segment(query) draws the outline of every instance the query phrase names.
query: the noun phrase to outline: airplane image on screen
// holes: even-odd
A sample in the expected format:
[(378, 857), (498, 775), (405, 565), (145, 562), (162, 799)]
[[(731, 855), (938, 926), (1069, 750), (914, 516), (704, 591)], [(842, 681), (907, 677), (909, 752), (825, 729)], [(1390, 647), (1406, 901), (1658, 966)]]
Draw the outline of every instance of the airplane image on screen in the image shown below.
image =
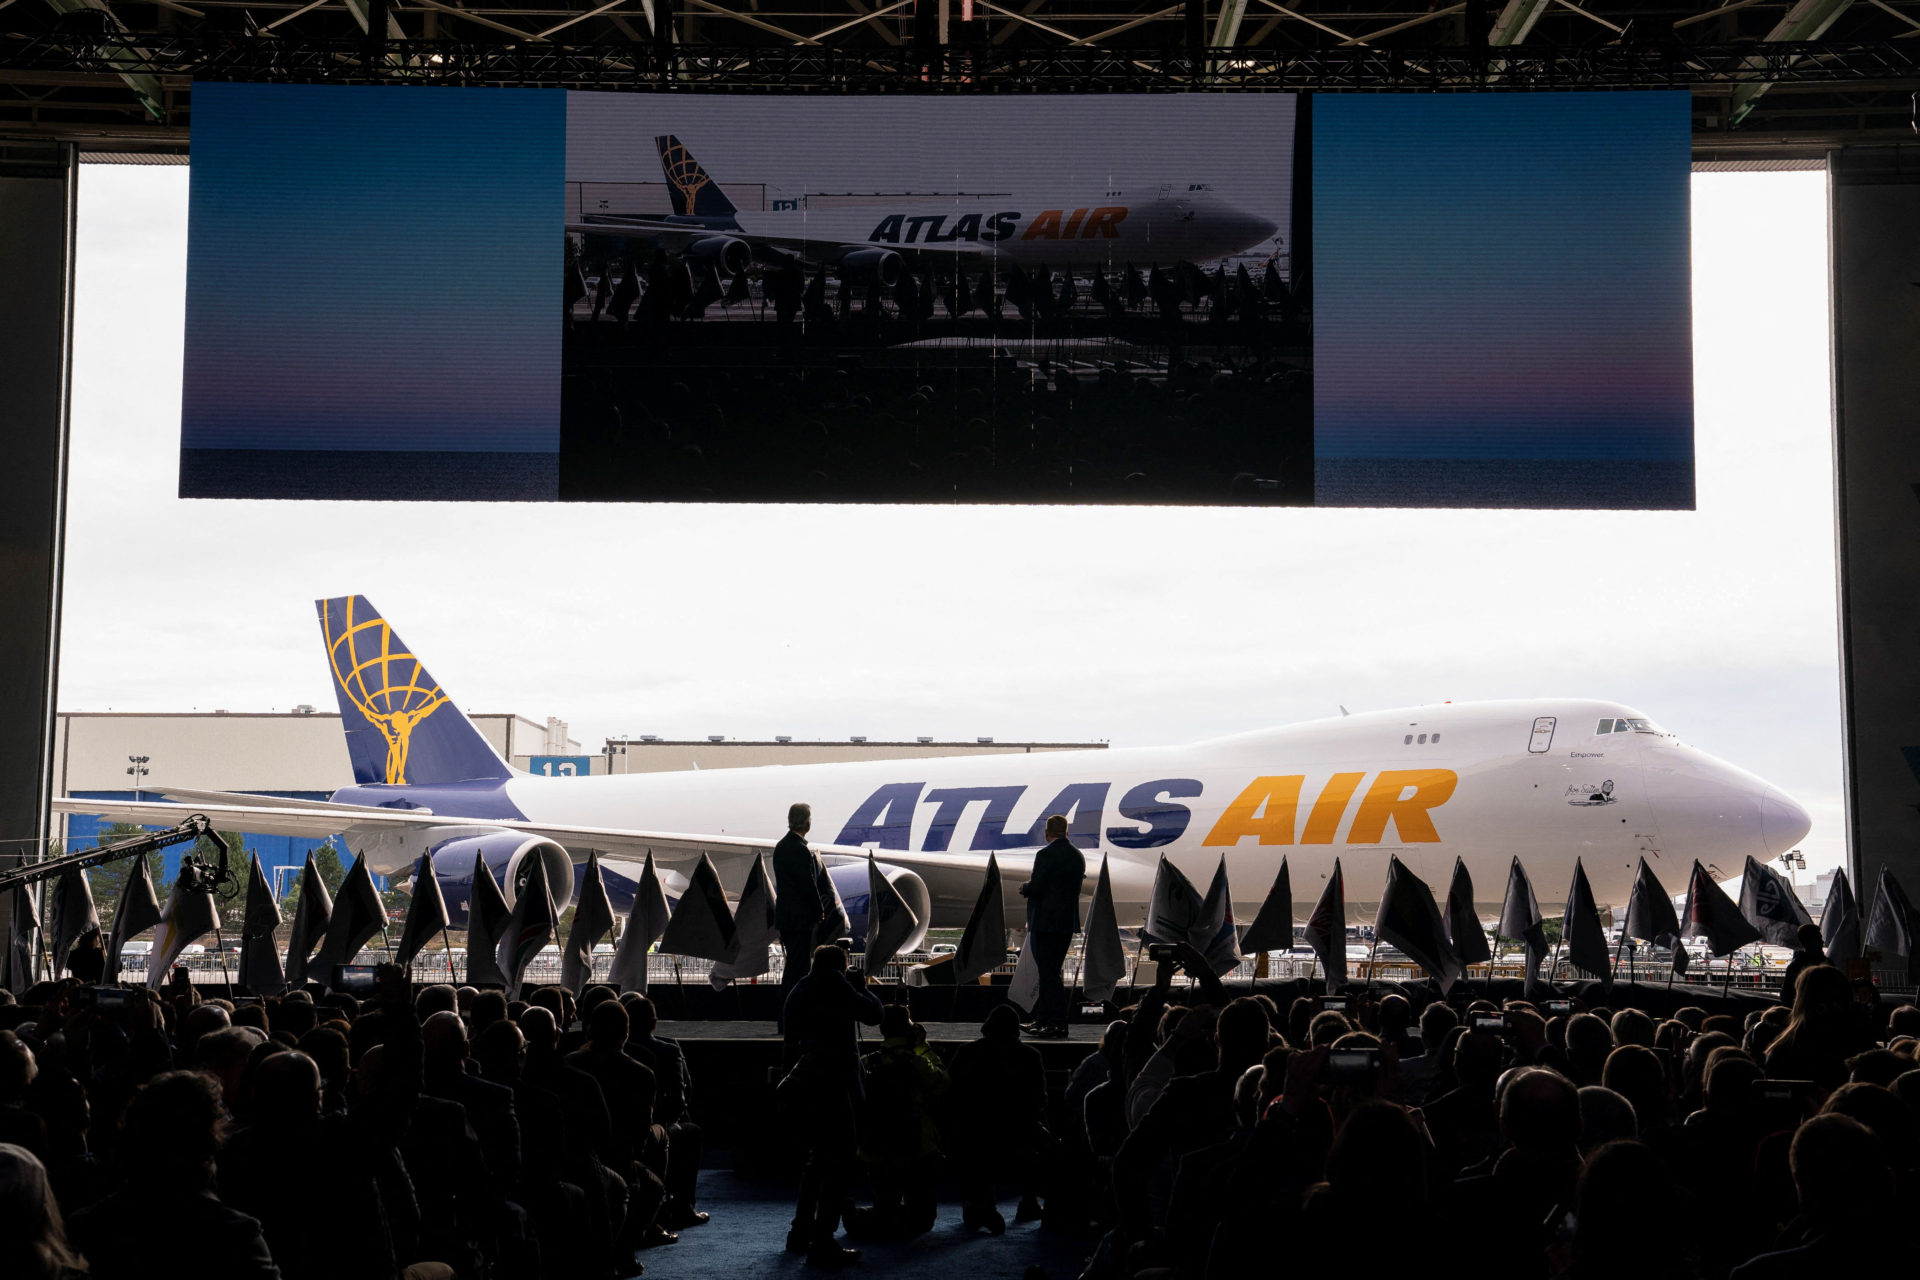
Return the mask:
[(1633, 709), (1605, 701), (1552, 698), (1438, 705), (1335, 717), (1181, 745), (571, 777), (529, 775), (505, 763), (383, 617), (360, 595), (315, 602), (355, 777), (323, 803), (162, 786), (154, 803), (56, 798), (57, 811), (166, 825), (202, 811), (221, 829), (312, 837), (338, 835), (379, 874), (406, 875), (427, 858), (459, 923), (477, 852), (513, 897), (535, 857), (546, 861), (559, 906), (573, 899), (577, 864), (598, 849), (617, 912), (628, 910), (640, 861), (649, 853), (666, 869), (670, 896), (685, 888), (684, 872), (707, 854), (736, 893), (753, 859), (772, 850), (794, 801), (812, 804), (813, 837), (862, 935), (870, 851), (916, 915), (920, 931), (965, 923), (992, 854), (1008, 882), (1009, 922), (1021, 920), (1014, 888), (1028, 876), (1048, 815), (1064, 814), (1093, 874), (1106, 857), (1122, 926), (1140, 921), (1162, 856), (1204, 885), (1223, 854), (1241, 919), (1251, 919), (1285, 855), (1302, 919), (1340, 858), (1351, 911), (1376, 897), (1392, 854), (1433, 886), (1445, 886), (1457, 854), (1471, 871), (1482, 917), (1497, 916), (1512, 857), (1520, 856), (1544, 904), (1561, 901), (1579, 856), (1599, 904), (1623, 906), (1642, 855), (1671, 888), (1682, 887), (1693, 859), (1724, 869), (1785, 854), (1811, 829), (1805, 809), (1764, 780), (1681, 742)]
[(961, 268), (991, 262), (1020, 267), (1131, 266), (1141, 269), (1203, 263), (1274, 247), (1277, 223), (1229, 204), (1205, 183), (1171, 182), (1143, 189), (1042, 193), (1030, 198), (903, 197), (897, 205), (806, 212), (758, 213), (740, 211), (677, 137), (665, 134), (655, 139), (675, 210), (669, 215), (586, 215), (566, 226), (572, 234), (648, 239), (704, 270), (732, 277), (757, 262), (831, 269), (848, 282), (892, 287), (908, 271), (948, 275)]

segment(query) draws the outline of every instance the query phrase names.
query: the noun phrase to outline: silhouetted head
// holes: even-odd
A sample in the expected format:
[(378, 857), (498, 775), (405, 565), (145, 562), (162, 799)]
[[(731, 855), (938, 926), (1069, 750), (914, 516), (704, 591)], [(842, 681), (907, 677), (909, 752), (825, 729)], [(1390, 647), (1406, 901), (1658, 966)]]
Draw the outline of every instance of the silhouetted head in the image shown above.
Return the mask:
[(790, 832), (804, 837), (809, 833), (811, 822), (811, 806), (805, 803), (794, 803), (789, 808), (788, 825)]
[(610, 1000), (597, 1005), (592, 1012), (588, 1025), (589, 1038), (595, 1050), (609, 1050), (618, 1051), (630, 1036), (631, 1022), (625, 1007), (617, 1000)]
[(1577, 1091), (1567, 1079), (1548, 1069), (1530, 1066), (1513, 1073), (1500, 1095), (1499, 1119), (1501, 1130), (1515, 1149), (1525, 1154), (1552, 1160), (1574, 1156), (1580, 1132), (1580, 1111)]
[(1063, 814), (1053, 814), (1046, 819), (1045, 833), (1046, 837), (1049, 841), (1067, 838), (1069, 826), (1067, 817)]
[(981, 1037), (992, 1040), (1018, 1040), (1020, 1035), (1019, 1015), (1011, 1004), (1001, 1004), (991, 1009), (981, 1025)]
[(815, 948), (812, 954), (810, 971), (823, 973), (829, 971), (846, 972), (849, 966), (848, 952), (836, 945), (826, 944)]
[(1790, 1166), (1802, 1212), (1815, 1218), (1866, 1217), (1876, 1213), (1892, 1199), (1893, 1177), (1881, 1144), (1865, 1124), (1841, 1114), (1820, 1114), (1800, 1125), (1790, 1148)]
[(650, 1037), (658, 1027), (658, 1016), (656, 1007), (648, 995), (642, 993), (633, 993), (621, 997), (621, 1001), (628, 1011), (631, 1027), (631, 1033), (634, 1038)]
[(1610, 1142), (1637, 1138), (1638, 1128), (1635, 1113), (1629, 1100), (1612, 1089), (1596, 1085), (1579, 1088), (1578, 1094), (1581, 1122), (1580, 1146), (1583, 1153), (1590, 1153)]

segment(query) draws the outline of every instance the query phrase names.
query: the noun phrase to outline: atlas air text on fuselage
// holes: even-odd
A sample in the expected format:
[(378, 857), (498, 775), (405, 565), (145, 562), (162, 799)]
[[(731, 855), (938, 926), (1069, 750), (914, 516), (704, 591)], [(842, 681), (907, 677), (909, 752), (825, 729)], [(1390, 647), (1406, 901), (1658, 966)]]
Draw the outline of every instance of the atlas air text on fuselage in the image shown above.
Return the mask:
[(991, 243), (1015, 238), (1026, 240), (1118, 239), (1121, 225), (1130, 211), (1123, 205), (1044, 210), (1023, 227), (1017, 227), (1024, 215), (1017, 211), (955, 215), (950, 229), (947, 214), (890, 214), (883, 217), (867, 238), (871, 243), (892, 245), (973, 242)]
[[(924, 781), (882, 784), (857, 806), (834, 843), (900, 851), (912, 850), (915, 819), (925, 804), (935, 808), (918, 848), (922, 852), (952, 852), (956, 830), (971, 811), (977, 818), (968, 851), (1032, 848), (1044, 841), (1040, 834), (1047, 815), (1068, 815), (1074, 843), (1088, 845), (1104, 840), (1116, 848), (1142, 850), (1170, 845), (1188, 832), (1194, 809), (1181, 802), (1199, 799), (1206, 788), (1198, 778), (1176, 777), (1145, 781), (1124, 791), (1115, 808), (1122, 825), (1105, 825), (1105, 808), (1114, 785), (1107, 782), (1068, 783), (1028, 822), (1015, 822), (1015, 812), (1030, 789), (1025, 785), (928, 788)], [(1229, 803), (1201, 841), (1203, 846), (1233, 847), (1250, 838), (1262, 846), (1333, 844), (1349, 808), (1354, 809), (1345, 844), (1383, 844), (1390, 826), (1401, 843), (1438, 843), (1442, 840), (1431, 814), (1452, 796), (1459, 778), (1451, 769), (1425, 768), (1379, 771), (1361, 793), (1366, 772), (1335, 772), (1307, 799), (1307, 774), (1257, 776)]]

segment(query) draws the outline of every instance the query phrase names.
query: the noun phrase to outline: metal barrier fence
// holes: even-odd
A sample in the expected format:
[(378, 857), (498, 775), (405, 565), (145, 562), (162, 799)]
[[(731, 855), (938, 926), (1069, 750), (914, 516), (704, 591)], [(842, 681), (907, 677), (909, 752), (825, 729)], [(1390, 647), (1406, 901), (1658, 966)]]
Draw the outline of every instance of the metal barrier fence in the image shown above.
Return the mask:
[[(1675, 983), (1752, 992), (1778, 990), (1783, 974), (1781, 967), (1744, 965), (1736, 958), (1729, 984), (1724, 961), (1695, 965), (1687, 975), (1675, 975)], [(1259, 957), (1247, 957), (1221, 978), (1228, 982), (1301, 980), (1323, 975), (1316, 960), (1295, 954), (1273, 953), (1266, 957), (1265, 974), (1259, 973)], [(651, 952), (648, 957), (648, 985), (708, 983), (711, 961)], [(1372, 961), (1349, 959), (1348, 982), (1423, 982), (1426, 972), (1406, 957), (1382, 956)], [(410, 969), (415, 984), (467, 981), (464, 952), (454, 951), (450, 975), (447, 951), (428, 951), (416, 958)], [(221, 985), (237, 974), (238, 954), (230, 951), (224, 970), (218, 954), (186, 955), (180, 961), (195, 984)], [(551, 953), (543, 953), (528, 965), (523, 981), (533, 987), (560, 982), (561, 960)], [(1516, 960), (1473, 966), (1467, 975), (1471, 981), (1523, 979), (1524, 966)], [(1874, 978), (1884, 996), (1911, 995), (1917, 990), (1904, 970), (1875, 969)], [(1616, 981), (1631, 978), (1650, 985), (1664, 982), (1667, 976), (1664, 966), (1650, 964), (1615, 970)], [(923, 954), (891, 961), (877, 977), (881, 982), (905, 982), (908, 970), (928, 959)], [(741, 983), (779, 983), (785, 962), (777, 946), (769, 955), (769, 972)], [(122, 964), (122, 982), (136, 982), (144, 978), (144, 957), (130, 956)], [(613, 956), (596, 954), (591, 982), (605, 982), (609, 979)], [(1069, 955), (1064, 974), (1070, 988), (1079, 986), (1081, 956)], [(370, 950), (357, 955), (355, 963), (372, 965), (386, 961), (385, 950)], [(1564, 983), (1585, 978), (1562, 962), (1557, 981)], [(1011, 975), (1018, 954), (1010, 951), (1007, 961), (993, 971), (997, 975)], [(1192, 980), (1182, 973), (1175, 978), (1176, 985), (1187, 986)]]

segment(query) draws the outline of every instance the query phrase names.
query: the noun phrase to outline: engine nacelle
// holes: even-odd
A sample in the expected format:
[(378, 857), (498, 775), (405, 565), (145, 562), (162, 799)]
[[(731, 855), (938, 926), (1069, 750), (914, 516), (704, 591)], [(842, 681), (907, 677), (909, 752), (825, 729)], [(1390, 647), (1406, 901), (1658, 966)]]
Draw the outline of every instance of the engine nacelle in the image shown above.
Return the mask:
[(875, 284), (885, 287), (892, 287), (900, 280), (903, 270), (902, 256), (893, 250), (870, 248), (852, 251), (840, 258), (838, 265), (843, 283)]
[(751, 246), (745, 241), (734, 237), (715, 235), (693, 241), (685, 251), (685, 256), (703, 266), (712, 265), (723, 275), (736, 275), (746, 270), (752, 259)]
[[(851, 934), (856, 951), (863, 945), (866, 936), (870, 897), (867, 865), (864, 861), (853, 860), (828, 867), (828, 873), (845, 906), (851, 925)], [(878, 868), (912, 911), (917, 922), (915, 930), (899, 949), (903, 952), (917, 950), (924, 944), (931, 916), (931, 898), (925, 882), (913, 871), (880, 862)]]
[(498, 882), (509, 905), (517, 899), (536, 857), (544, 861), (556, 911), (564, 910), (574, 899), (578, 872), (565, 849), (549, 840), (509, 830), (453, 840), (439, 846), (429, 855), (454, 927), (464, 927), (472, 890), (472, 876), (475, 854), (479, 853)]

